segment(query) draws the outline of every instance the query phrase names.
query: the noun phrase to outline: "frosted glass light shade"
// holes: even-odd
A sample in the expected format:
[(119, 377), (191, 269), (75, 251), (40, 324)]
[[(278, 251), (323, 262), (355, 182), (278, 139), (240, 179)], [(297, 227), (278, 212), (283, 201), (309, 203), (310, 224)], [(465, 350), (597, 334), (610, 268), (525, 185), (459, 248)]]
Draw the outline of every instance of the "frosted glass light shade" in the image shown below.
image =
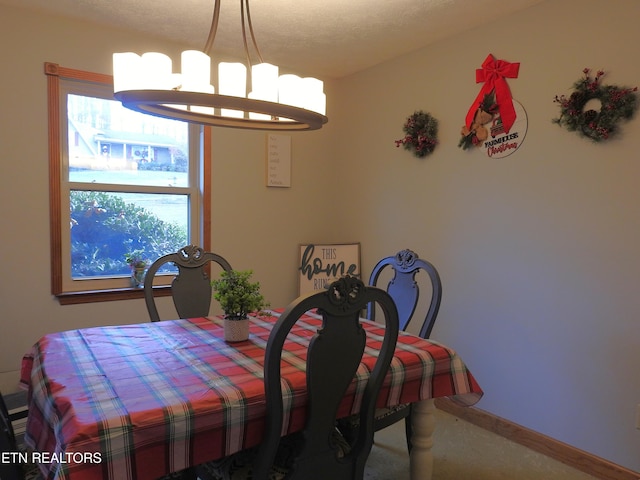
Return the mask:
[(173, 88), (172, 63), (171, 58), (164, 54), (155, 52), (146, 52), (141, 57), (141, 75), (145, 83), (147, 89), (166, 89)]
[(181, 90), (208, 93), (213, 93), (211, 83), (211, 60), (209, 56), (202, 52), (194, 50), (188, 50), (181, 53), (181, 65), (182, 79)]
[[(218, 89), (220, 94), (239, 97), (246, 97), (246, 69), (245, 65), (238, 63), (221, 62), (218, 66)], [(223, 109), (221, 112), (223, 116), (238, 117), (244, 117), (244, 112), (235, 110)]]
[(124, 52), (122, 53), (113, 53), (113, 60), (114, 93), (127, 90), (135, 90), (143, 88), (145, 86), (141, 76), (141, 56), (132, 52)]
[(278, 86), (278, 94), (279, 102), (285, 104), (303, 108), (304, 101), (303, 96), (303, 87), (302, 80), (298, 75), (286, 74), (279, 77)]
[[(248, 94), (248, 98), (252, 99), (261, 100), (272, 102), (278, 102), (278, 67), (268, 63), (263, 63), (252, 66), (252, 91)], [(254, 112), (249, 112), (249, 118), (259, 120), (270, 120), (272, 116)]]
[(302, 79), (303, 97), (303, 108), (320, 113), (324, 115), (326, 110), (326, 96), (323, 92), (323, 83), (322, 81), (312, 77), (306, 77)]
[(252, 66), (252, 90), (253, 98), (274, 102), (278, 102), (278, 67), (268, 63), (263, 63)]
[(321, 114), (322, 115), (326, 115), (326, 95), (321, 92), (309, 96), (305, 103), (304, 108)]

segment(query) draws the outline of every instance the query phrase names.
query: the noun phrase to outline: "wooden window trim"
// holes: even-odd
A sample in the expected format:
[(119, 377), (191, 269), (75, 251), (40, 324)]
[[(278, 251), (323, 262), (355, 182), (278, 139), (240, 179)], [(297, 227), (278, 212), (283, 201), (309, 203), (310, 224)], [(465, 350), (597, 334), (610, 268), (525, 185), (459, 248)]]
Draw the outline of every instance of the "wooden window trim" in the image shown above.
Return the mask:
[[(60, 78), (113, 85), (113, 76), (62, 67), (55, 63), (45, 62), (44, 71), (47, 79), (48, 113), (49, 182), (50, 219), (51, 293), (64, 305), (133, 299), (144, 297), (144, 292), (140, 289), (132, 288), (63, 292), (62, 263), (62, 232), (61, 185), (60, 106), (59, 102), (60, 88)], [(211, 127), (203, 127), (203, 159), (201, 183), (202, 207), (202, 246), (206, 251), (211, 249)], [(154, 287), (154, 296), (170, 296), (171, 286)]]

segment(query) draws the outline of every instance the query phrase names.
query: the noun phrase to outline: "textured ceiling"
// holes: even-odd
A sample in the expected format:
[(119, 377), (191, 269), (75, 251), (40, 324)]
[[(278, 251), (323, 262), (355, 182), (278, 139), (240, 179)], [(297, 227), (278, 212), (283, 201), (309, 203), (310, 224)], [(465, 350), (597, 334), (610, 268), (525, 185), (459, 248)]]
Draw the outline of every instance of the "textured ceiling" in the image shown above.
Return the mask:
[[(270, 0), (254, 0), (249, 3), (255, 33), (264, 60), (293, 69), (305, 74), (328, 78), (337, 78), (354, 73), (447, 37), (521, 10), (546, 0)], [(203, 49), (208, 35), (215, 0), (0, 0), (0, 4), (36, 10), (49, 14), (65, 16), (166, 38), (194, 49)], [(240, 21), (240, 2), (236, 0), (221, 0), (220, 22), (213, 50), (239, 56), (243, 55)]]

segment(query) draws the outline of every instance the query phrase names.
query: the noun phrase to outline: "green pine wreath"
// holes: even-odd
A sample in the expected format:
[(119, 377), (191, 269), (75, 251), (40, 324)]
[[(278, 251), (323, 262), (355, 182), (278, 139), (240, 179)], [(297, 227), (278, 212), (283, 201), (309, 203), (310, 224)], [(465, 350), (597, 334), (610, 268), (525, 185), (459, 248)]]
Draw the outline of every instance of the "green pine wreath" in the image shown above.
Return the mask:
[(406, 118), (403, 128), (405, 135), (402, 139), (395, 141), (396, 147), (403, 145), (404, 149), (412, 151), (416, 157), (422, 158), (432, 153), (438, 143), (437, 137), (438, 127), (438, 121), (428, 113), (421, 110)]
[[(551, 121), (571, 131), (575, 131), (581, 136), (586, 137), (596, 142), (607, 140), (616, 134), (618, 130), (618, 125), (621, 120), (628, 120), (633, 117), (637, 106), (637, 88), (618, 87), (613, 85), (601, 85), (600, 80), (604, 74), (603, 70), (598, 71), (595, 78), (591, 79), (589, 75), (590, 70), (586, 67), (583, 71), (584, 77), (573, 84), (574, 90), (569, 97), (556, 95), (554, 101), (560, 105), (561, 115)], [(592, 99), (598, 100), (601, 105), (600, 111), (589, 109), (585, 110), (585, 105)]]

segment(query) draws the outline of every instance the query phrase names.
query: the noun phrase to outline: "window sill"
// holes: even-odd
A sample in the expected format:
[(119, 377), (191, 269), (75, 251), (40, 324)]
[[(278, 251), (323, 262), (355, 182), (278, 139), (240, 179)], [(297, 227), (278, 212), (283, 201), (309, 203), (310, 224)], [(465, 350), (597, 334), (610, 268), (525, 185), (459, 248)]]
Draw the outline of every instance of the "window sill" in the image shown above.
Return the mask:
[[(62, 293), (55, 295), (61, 305), (66, 305), (103, 302), (110, 301), (115, 301), (144, 298), (144, 290), (140, 288), (125, 288), (121, 289), (84, 291)], [(166, 286), (158, 286), (153, 288), (155, 297), (171, 296), (171, 286)]]

